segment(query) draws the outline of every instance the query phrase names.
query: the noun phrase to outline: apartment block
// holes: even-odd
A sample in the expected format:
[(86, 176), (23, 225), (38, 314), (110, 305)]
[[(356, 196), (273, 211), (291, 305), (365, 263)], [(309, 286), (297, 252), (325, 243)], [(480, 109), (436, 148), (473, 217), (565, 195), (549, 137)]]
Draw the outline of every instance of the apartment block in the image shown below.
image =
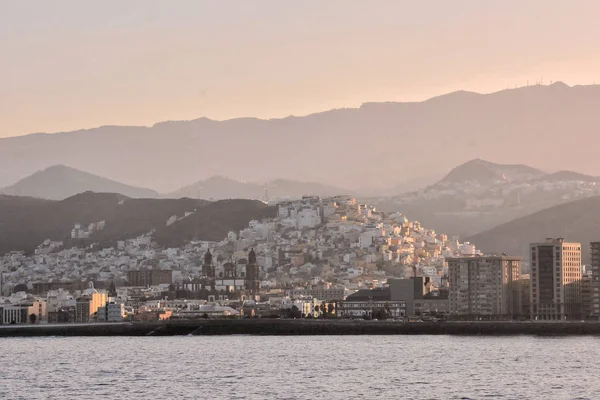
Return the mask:
[(449, 299), (451, 316), (463, 319), (512, 319), (520, 316), (522, 308), (522, 287), (520, 283), (522, 258), (505, 256), (475, 256), (472, 257), (448, 258), (449, 280)]
[(548, 238), (544, 243), (530, 243), (531, 277), (531, 318), (539, 320), (554, 320), (579, 319), (583, 317), (582, 304), (582, 279), (581, 244), (565, 242), (563, 238)]

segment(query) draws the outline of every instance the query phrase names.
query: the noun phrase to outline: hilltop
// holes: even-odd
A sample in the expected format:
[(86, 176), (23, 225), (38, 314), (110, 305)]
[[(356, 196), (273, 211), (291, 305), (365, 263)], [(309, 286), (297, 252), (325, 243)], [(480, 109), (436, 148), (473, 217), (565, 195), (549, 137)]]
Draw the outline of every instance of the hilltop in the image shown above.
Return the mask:
[(514, 182), (512, 183), (524, 182), (547, 175), (545, 173), (535, 168), (524, 165), (503, 165), (479, 159), (474, 159), (458, 166), (453, 169), (442, 179), (436, 185), (451, 185), (459, 183), (476, 183), (482, 185), (488, 185), (500, 182)]
[[(319, 182), (357, 192), (361, 190), (377, 195), (410, 180), (420, 179), (423, 187), (433, 183), (426, 177), (438, 176), (476, 154), (479, 158), (505, 164), (518, 164), (524, 160), (542, 170), (573, 170), (592, 175), (600, 175), (600, 164), (589, 162), (595, 159), (595, 149), (600, 143), (600, 121), (597, 117), (597, 106), (600, 102), (600, 85), (572, 86), (559, 83), (549, 86), (536, 85), (486, 94), (457, 92), (421, 102), (401, 103), (367, 103), (359, 108), (338, 109), (305, 116), (266, 120), (247, 118), (219, 121), (204, 118), (188, 121), (158, 123), (151, 127), (107, 126), (85, 130), (0, 139), (0, 186), (7, 186), (27, 175), (59, 163), (118, 181), (167, 193), (216, 175), (233, 176), (245, 181), (266, 182), (277, 178)], [(566, 134), (570, 143), (584, 144), (575, 151), (564, 151)]]
[(62, 165), (56, 165), (34, 173), (33, 175), (29, 176), (6, 188), (0, 189), (0, 193), (7, 195), (24, 196), (55, 200), (62, 200), (80, 193), (88, 191), (110, 193), (119, 193), (132, 198), (154, 198), (158, 197), (158, 193), (152, 190), (130, 186), (95, 175)]

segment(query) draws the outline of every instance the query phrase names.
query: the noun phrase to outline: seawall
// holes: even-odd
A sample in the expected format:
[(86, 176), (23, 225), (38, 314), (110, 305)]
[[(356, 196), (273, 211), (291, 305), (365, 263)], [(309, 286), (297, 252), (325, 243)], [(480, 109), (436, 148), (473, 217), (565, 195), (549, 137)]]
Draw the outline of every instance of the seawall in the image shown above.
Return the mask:
[(233, 320), (209, 320), (170, 321), (147, 323), (116, 323), (37, 325), (6, 325), (0, 327), (0, 337), (72, 336), (166, 336), (189, 335), (234, 335), (238, 334), (251, 335), (468, 335), (491, 336), (527, 335), (546, 336), (589, 335), (600, 335), (600, 322), (461, 322), (409, 323), (377, 321), (327, 320), (245, 319)]

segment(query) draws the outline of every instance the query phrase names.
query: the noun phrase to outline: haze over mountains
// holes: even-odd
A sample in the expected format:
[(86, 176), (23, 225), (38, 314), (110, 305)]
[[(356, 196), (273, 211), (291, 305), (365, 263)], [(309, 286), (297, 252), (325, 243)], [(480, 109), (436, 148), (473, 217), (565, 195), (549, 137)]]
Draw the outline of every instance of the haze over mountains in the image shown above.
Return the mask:
[(178, 198), (185, 197), (201, 199), (223, 199), (236, 198), (262, 200), (271, 199), (298, 198), (307, 195), (315, 195), (325, 197), (348, 193), (349, 191), (331, 186), (312, 182), (303, 182), (280, 179), (270, 181), (264, 184), (249, 182), (242, 182), (229, 178), (221, 176), (215, 176), (206, 180), (197, 182), (191, 185), (186, 186), (174, 192), (163, 195), (163, 197), (170, 198)]
[(463, 237), (470, 236), (520, 217), (557, 205), (584, 198), (600, 195), (600, 178), (569, 171), (561, 171), (554, 173), (547, 173), (525, 165), (503, 165), (477, 159), (463, 164), (453, 169), (440, 181), (421, 190), (391, 197), (369, 200), (385, 211), (401, 211), (411, 218), (416, 219), (437, 230)]
[[(593, 175), (600, 175), (600, 163), (590, 162), (595, 159), (595, 149), (599, 142), (600, 119), (597, 112), (600, 101), (600, 85), (569, 87), (561, 82), (548, 86), (532, 86), (486, 94), (457, 92), (416, 103), (367, 103), (357, 109), (340, 109), (301, 117), (267, 120), (244, 118), (225, 121), (215, 121), (204, 118), (191, 121), (158, 123), (151, 127), (130, 127), (108, 126), (86, 130), (0, 139), (0, 187), (7, 186), (37, 171), (53, 165), (62, 164), (129, 185), (148, 188), (165, 193), (213, 176), (232, 176), (246, 181), (263, 182), (276, 179), (311, 181), (379, 195), (390, 194), (390, 189), (409, 181), (429, 185), (451, 168), (473, 157), (509, 164), (526, 163), (548, 171), (571, 170)], [(575, 151), (567, 151), (573, 143), (586, 143)]]
[[(91, 240), (106, 245), (154, 230), (154, 235), (163, 245), (172, 246), (191, 240), (218, 240), (230, 229), (241, 229), (250, 219), (272, 215), (274, 210), (252, 200), (232, 200), (212, 202), (191, 197), (261, 199), (265, 185), (241, 182), (217, 176), (191, 185), (169, 195), (180, 200), (134, 199), (117, 193), (94, 193), (87, 191), (58, 202), (40, 199), (62, 196), (67, 191), (107, 188), (117, 188), (141, 197), (158, 196), (156, 192), (127, 186), (63, 166), (57, 166), (38, 173), (4, 190), (26, 194), (33, 197), (0, 196), (0, 252), (19, 249), (30, 251), (46, 238), (69, 241), (69, 233), (75, 223), (87, 224), (107, 220), (107, 228), (94, 234)], [(521, 255), (529, 242), (542, 240), (547, 236), (565, 236), (568, 240), (585, 242), (598, 239), (596, 215), (600, 215), (600, 178), (569, 171), (547, 173), (525, 165), (503, 165), (475, 159), (454, 168), (438, 182), (421, 190), (387, 198), (367, 199), (386, 211), (399, 211), (441, 232), (460, 235), (486, 251)], [(324, 185), (279, 180), (268, 183), (274, 197), (299, 197), (314, 189), (321, 190), (320, 196), (331, 196), (343, 193), (339, 189)], [(164, 221), (176, 214), (181, 220), (167, 227)]]
[[(464, 237), (473, 235), (512, 220), (556, 205), (583, 198), (600, 195), (600, 178), (569, 171), (547, 173), (526, 165), (506, 165), (475, 159), (455, 167), (439, 181), (420, 190), (389, 197), (363, 198), (359, 200), (372, 204), (387, 212), (398, 211), (439, 231)], [(119, 193), (131, 198), (192, 198), (210, 200), (235, 199), (266, 200), (280, 200), (288, 198), (299, 198), (305, 195), (332, 196), (351, 192), (328, 185), (284, 180), (277, 180), (262, 184), (237, 181), (233, 179), (218, 176), (186, 186), (177, 191), (161, 195), (151, 190), (128, 186), (64, 166), (55, 166), (39, 172), (7, 188), (0, 190), (0, 193), (55, 200), (62, 200), (86, 191), (101, 193)]]
[(280, 179), (262, 184), (247, 182), (242, 182), (229, 178), (217, 176), (189, 185), (171, 193), (161, 195), (153, 190), (129, 186), (69, 167), (61, 165), (57, 165), (35, 173), (6, 188), (0, 189), (0, 194), (19, 196), (26, 196), (43, 199), (60, 200), (88, 191), (99, 193), (118, 193), (133, 198), (191, 198), (212, 200), (231, 199), (251, 199), (255, 200), (299, 198), (305, 195), (332, 196), (349, 192), (332, 186), (309, 182), (302, 182)]
[[(569, 86), (559, 83), (548, 86), (532, 86), (485, 95), (460, 91), (419, 103), (368, 103), (357, 109), (334, 110), (309, 116), (270, 120), (245, 118), (219, 122), (202, 118), (195, 121), (158, 123), (152, 127), (103, 127), (90, 130), (0, 139), (0, 189), (1, 194), (63, 201), (47, 202), (31, 198), (4, 196), (0, 208), (3, 216), (19, 215), (25, 220), (48, 213), (65, 216), (58, 204), (69, 204), (84, 191), (116, 193), (131, 206), (146, 206), (148, 210), (171, 203), (147, 203), (132, 199), (184, 198), (209, 199), (280, 199), (311, 194), (325, 197), (345, 193), (354, 194), (385, 211), (399, 211), (441, 232), (467, 237), (485, 250), (515, 253), (517, 245), (548, 236), (564, 235), (569, 240), (592, 240), (592, 227), (572, 235), (567, 219), (595, 211), (595, 200), (600, 193), (600, 164), (595, 162), (594, 147), (600, 144), (600, 120), (596, 111), (600, 103), (600, 86)], [(75, 222), (86, 223), (85, 213), (66, 217), (63, 227), (54, 219), (34, 235), (31, 240), (63, 237)], [(183, 231), (160, 231), (164, 240), (188, 240), (198, 236), (191, 218)], [(132, 229), (137, 223), (125, 218), (120, 232), (106, 236), (112, 239), (155, 227), (145, 225)], [(14, 224), (17, 242), (38, 229), (32, 223)], [(156, 216), (158, 222), (182, 210), (168, 206)], [(557, 212), (555, 227), (535, 222)], [(514, 232), (521, 224), (530, 224), (525, 237)], [(197, 219), (204, 226), (218, 225), (219, 219)], [(509, 235), (496, 247), (491, 246), (499, 235)], [(7, 235), (3, 240), (7, 246), (13, 243)], [(224, 176), (245, 177), (247, 182)], [(360, 195), (366, 192), (378, 197)]]
[(160, 195), (156, 192), (149, 189), (139, 188), (130, 186), (62, 165), (57, 165), (35, 173), (8, 187), (0, 189), (0, 194), (19, 196), (26, 196), (45, 199), (56, 200), (62, 200), (80, 193), (88, 191), (103, 193), (118, 193), (128, 197), (137, 198), (155, 198)]
[(547, 174), (535, 168), (521, 164), (515, 165), (502, 165), (479, 159), (474, 159), (458, 166), (454, 168), (442, 179), (433, 187), (441, 187), (443, 186), (450, 187), (456, 184), (474, 183), (482, 185), (488, 185), (493, 184), (499, 181), (524, 182), (543, 177)]

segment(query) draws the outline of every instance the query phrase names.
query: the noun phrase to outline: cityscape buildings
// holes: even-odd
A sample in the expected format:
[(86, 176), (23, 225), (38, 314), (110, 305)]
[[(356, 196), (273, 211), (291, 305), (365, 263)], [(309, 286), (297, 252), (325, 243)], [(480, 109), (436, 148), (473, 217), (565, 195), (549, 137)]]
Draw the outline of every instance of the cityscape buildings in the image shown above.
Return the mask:
[(179, 248), (161, 248), (152, 240), (152, 232), (120, 242), (114, 247), (65, 248), (62, 242), (45, 241), (33, 254), (11, 252), (0, 257), (3, 295), (0, 299), (0, 320), (1, 324), (142, 321), (172, 319), (234, 317), (338, 318), (415, 319), (441, 318), (465, 320), (512, 320), (521, 319), (556, 320), (598, 317), (600, 308), (600, 242), (591, 243), (592, 265), (583, 276), (580, 243), (567, 243), (559, 238), (531, 244), (529, 248), (530, 273), (525, 275), (523, 259), (515, 256), (482, 254), (473, 243), (463, 242), (423, 227), (418, 221), (410, 221), (401, 213), (384, 213), (349, 196), (322, 198), (312, 196), (278, 202), (276, 218), (249, 221), (248, 227), (230, 233), (220, 242), (192, 241)]

